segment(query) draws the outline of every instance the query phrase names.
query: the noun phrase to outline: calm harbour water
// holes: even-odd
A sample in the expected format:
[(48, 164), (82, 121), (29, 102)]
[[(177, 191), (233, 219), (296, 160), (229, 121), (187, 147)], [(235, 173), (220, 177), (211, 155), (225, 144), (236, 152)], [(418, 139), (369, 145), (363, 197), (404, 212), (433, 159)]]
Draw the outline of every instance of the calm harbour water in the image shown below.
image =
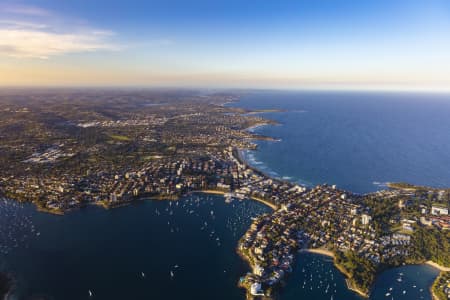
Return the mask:
[[(2, 214), (0, 221), (2, 249), (9, 254), (0, 254), (0, 270), (12, 272), (17, 280), (17, 287), (12, 299), (58, 299), (67, 300), (90, 299), (201, 299), (246, 299), (243, 290), (237, 288), (237, 281), (248, 269), (235, 252), (236, 243), (251, 223), (251, 217), (270, 210), (254, 200), (226, 204), (223, 197), (199, 194), (181, 199), (178, 205), (165, 201), (142, 201), (126, 207), (110, 210), (93, 207), (79, 210), (62, 217), (38, 212), (30, 205), (20, 205), (14, 202), (0, 200), (0, 210)], [(335, 300), (356, 300), (361, 298), (346, 288), (343, 275), (334, 267), (331, 259), (325, 256), (312, 254), (299, 254), (295, 269), (282, 293), (281, 300), (308, 299), (329, 300), (332, 294)], [(428, 288), (439, 272), (427, 266), (407, 266), (384, 272), (375, 284), (371, 299), (376, 300), (386, 299), (385, 294), (391, 286), (396, 299), (430, 299)], [(402, 282), (396, 282), (399, 272), (404, 273)], [(89, 297), (88, 290), (93, 292), (93, 297)]]
[[(238, 279), (249, 270), (235, 252), (236, 243), (251, 223), (251, 217), (269, 211), (261, 204), (250, 200), (226, 205), (223, 197), (199, 194), (186, 197), (177, 202), (161, 201), (142, 201), (123, 208), (108, 210), (92, 207), (72, 212), (62, 217), (36, 212), (31, 205), (20, 205), (14, 202), (0, 200), (0, 270), (12, 271), (18, 283), (13, 299), (107, 299), (245, 299), (244, 291), (236, 287)], [(281, 122), (282, 126), (267, 126), (256, 129), (258, 133), (280, 138), (281, 142), (259, 142), (259, 150), (246, 153), (247, 159), (255, 166), (272, 175), (307, 184), (333, 183), (356, 192), (367, 192), (379, 189), (385, 181), (408, 181), (413, 183), (443, 186), (450, 182), (450, 117), (450, 100), (443, 96), (393, 94), (387, 95), (376, 94), (278, 93), (269, 92), (245, 95), (237, 105), (250, 108), (281, 108), (289, 111), (263, 115)], [(362, 299), (346, 289), (343, 276), (333, 266), (331, 259), (322, 255), (302, 254), (298, 256), (297, 266), (282, 294), (281, 300), (307, 299), (328, 300)], [(371, 299), (431, 299), (428, 288), (439, 272), (427, 266), (406, 266), (384, 272), (375, 283)], [(396, 281), (402, 272), (402, 282)], [(87, 294), (90, 289), (93, 294), (92, 298)], [(390, 287), (391, 295), (386, 297)]]
[[(0, 228), (7, 226), (12, 236), (29, 236), (20, 242), (3, 237), (10, 245), (9, 253), (0, 256), (1, 269), (13, 272), (18, 283), (14, 299), (36, 299), (30, 296), (44, 296), (48, 299), (74, 300), (79, 299), (90, 299), (88, 291), (92, 291), (94, 299), (211, 299), (213, 294), (215, 299), (244, 299), (244, 291), (237, 288), (238, 278), (247, 272), (247, 267), (236, 253), (235, 248), (239, 239), (251, 223), (252, 217), (270, 210), (253, 200), (226, 204), (223, 197), (198, 194), (184, 198), (177, 202), (163, 201), (143, 201), (125, 207), (109, 210), (93, 207), (78, 210), (61, 217), (38, 212), (30, 205), (21, 206), (14, 203), (1, 203), (0, 210), (9, 212), (9, 218), (0, 218)], [(14, 219), (22, 224), (14, 226), (6, 225)], [(25, 219), (30, 221), (20, 222)]]

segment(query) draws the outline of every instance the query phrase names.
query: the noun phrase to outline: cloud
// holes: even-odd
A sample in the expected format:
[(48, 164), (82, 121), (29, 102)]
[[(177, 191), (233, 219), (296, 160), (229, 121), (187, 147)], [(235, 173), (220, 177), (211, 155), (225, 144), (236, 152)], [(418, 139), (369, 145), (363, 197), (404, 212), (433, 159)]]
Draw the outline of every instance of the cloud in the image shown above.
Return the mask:
[(12, 5), (10, 4), (0, 5), (0, 12), (4, 12), (4, 13), (20, 15), (35, 16), (41, 17), (50, 16), (51, 14), (50, 12), (44, 9), (38, 7), (27, 5), (18, 5), (16, 4)]
[(47, 59), (52, 56), (70, 53), (85, 52), (89, 52), (101, 50), (119, 50), (120, 47), (108, 43), (104, 41), (105, 36), (105, 32), (99, 33), (95, 31), (91, 31), (80, 33), (56, 33), (39, 30), (25, 29), (0, 29), (0, 54), (18, 58), (34, 58)]
[(40, 30), (49, 28), (48, 27), (48, 25), (44, 24), (28, 22), (26, 21), (17, 20), (3, 19), (5, 20), (0, 20), (0, 28), (19, 29), (26, 29), (24, 28), (31, 29), (38, 29)]
[(18, 58), (32, 58), (47, 59), (53, 56), (72, 53), (89, 52), (104, 50), (112, 51), (122, 49), (108, 41), (115, 33), (108, 30), (92, 28), (87, 28), (84, 24), (83, 28), (79, 28), (79, 22), (73, 21), (69, 18), (62, 17), (54, 13), (34, 6), (12, 5), (0, 5), (0, 55)]

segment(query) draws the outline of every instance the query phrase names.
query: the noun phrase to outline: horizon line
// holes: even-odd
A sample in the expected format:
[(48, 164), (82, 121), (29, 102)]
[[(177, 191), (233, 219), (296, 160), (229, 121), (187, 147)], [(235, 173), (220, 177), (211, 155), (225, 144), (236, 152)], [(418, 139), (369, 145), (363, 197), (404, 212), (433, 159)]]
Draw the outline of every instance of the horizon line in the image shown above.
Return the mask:
[(376, 87), (378, 88), (370, 87), (295, 87), (247, 87), (206, 86), (194, 85), (191, 86), (183, 85), (122, 85), (39, 85), (0, 85), (0, 90), (12, 90), (16, 89), (33, 90), (77, 90), (81, 89), (92, 90), (206, 90), (229, 91), (237, 91), (241, 92), (246, 91), (258, 91), (303, 92), (369, 92), (374, 93), (378, 92), (403, 93), (415, 93), (438, 94), (450, 94), (450, 88), (412, 87)]

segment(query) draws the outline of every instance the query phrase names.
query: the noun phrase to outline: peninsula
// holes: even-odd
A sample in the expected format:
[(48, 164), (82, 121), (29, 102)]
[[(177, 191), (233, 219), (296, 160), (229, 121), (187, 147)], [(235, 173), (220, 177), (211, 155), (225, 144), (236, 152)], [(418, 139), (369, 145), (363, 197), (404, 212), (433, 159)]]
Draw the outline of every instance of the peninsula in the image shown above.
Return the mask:
[(270, 177), (248, 165), (239, 155), (240, 151), (257, 149), (254, 139), (272, 139), (254, 134), (246, 129), (259, 125), (276, 123), (245, 110), (223, 104), (239, 100), (236, 95), (221, 93), (201, 94), (191, 91), (91, 91), (67, 90), (33, 92), (18, 90), (5, 90), (0, 95), (0, 106), (3, 117), (0, 121), (0, 160), (3, 167), (0, 171), (0, 195), (20, 201), (33, 202), (40, 210), (57, 214), (88, 205), (98, 205), (109, 209), (148, 198), (176, 200), (181, 196), (197, 191), (222, 193), (229, 199), (254, 199), (271, 207), (274, 211), (257, 217), (236, 246), (236, 251), (248, 263), (250, 271), (239, 279), (239, 285), (245, 288), (249, 297), (274, 297), (281, 291), (287, 277), (292, 271), (297, 252), (311, 249), (333, 256), (335, 264), (346, 276), (349, 288), (367, 297), (376, 275), (384, 269), (404, 264), (422, 263), (428, 261), (444, 266), (450, 266), (450, 240), (448, 208), (450, 190), (392, 184), (390, 189), (364, 195), (355, 194), (327, 184), (308, 187)]

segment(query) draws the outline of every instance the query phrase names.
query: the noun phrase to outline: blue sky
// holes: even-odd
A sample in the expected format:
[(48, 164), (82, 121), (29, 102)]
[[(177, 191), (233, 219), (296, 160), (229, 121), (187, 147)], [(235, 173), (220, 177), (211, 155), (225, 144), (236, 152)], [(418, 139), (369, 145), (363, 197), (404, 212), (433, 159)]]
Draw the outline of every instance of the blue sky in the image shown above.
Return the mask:
[(450, 0), (404, 0), (350, 1), (345, 0), (249, 1), (183, 1), (175, 0), (155, 1), (71, 0), (57, 1), (7, 1), (0, 2), (0, 85), (50, 85), (151, 86), (235, 87), (346, 89), (423, 89), (440, 90), (450, 87)]

